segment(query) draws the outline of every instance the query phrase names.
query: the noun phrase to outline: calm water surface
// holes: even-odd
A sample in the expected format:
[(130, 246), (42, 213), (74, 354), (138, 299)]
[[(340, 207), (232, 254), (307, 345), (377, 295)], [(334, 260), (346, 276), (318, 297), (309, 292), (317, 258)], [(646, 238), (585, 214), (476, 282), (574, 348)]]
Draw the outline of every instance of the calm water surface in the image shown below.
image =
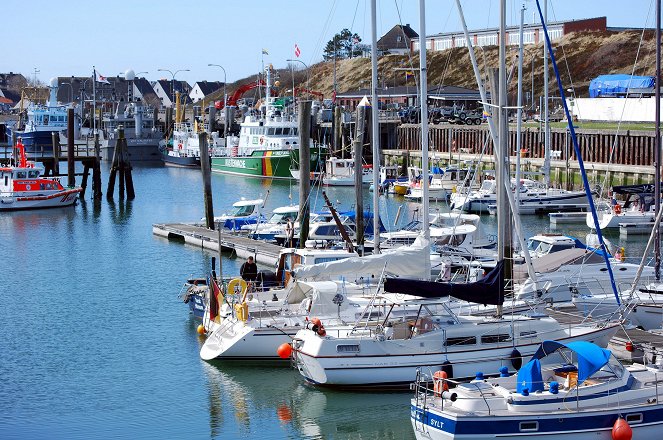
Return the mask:
[[(137, 197), (133, 202), (92, 202), (89, 197), (73, 209), (0, 213), (0, 242), (5, 260), (1, 274), (4, 302), (0, 310), (0, 439), (172, 438), (245, 438), (414, 439), (409, 420), (409, 393), (354, 393), (319, 390), (304, 384), (295, 370), (270, 366), (206, 363), (198, 358), (201, 342), (187, 308), (176, 296), (186, 277), (208, 272), (212, 253), (152, 236), (153, 223), (198, 220), (203, 216), (201, 176), (198, 171), (154, 166), (135, 166), (133, 173)], [(215, 214), (219, 214), (240, 198), (267, 197), (267, 211), (298, 200), (297, 189), (286, 183), (213, 175)], [(399, 206), (403, 205), (401, 221), (410, 220), (417, 205), (400, 198), (383, 198), (381, 208), (384, 224), (393, 225)], [(350, 188), (329, 189), (329, 196), (343, 208), (350, 209), (354, 195)], [(636, 256), (643, 251), (645, 238), (630, 239), (627, 245), (615, 235), (609, 237), (616, 245), (625, 245), (629, 256)], [(526, 234), (551, 230), (547, 217), (526, 218)], [(229, 256), (224, 258), (224, 274), (236, 274), (241, 262)], [(587, 229), (581, 225), (564, 230), (584, 239)], [(495, 231), (495, 218), (483, 218), (488, 232)], [(313, 193), (312, 202), (320, 209), (323, 205), (321, 195)], [(365, 207), (370, 205), (370, 194), (366, 194)]]

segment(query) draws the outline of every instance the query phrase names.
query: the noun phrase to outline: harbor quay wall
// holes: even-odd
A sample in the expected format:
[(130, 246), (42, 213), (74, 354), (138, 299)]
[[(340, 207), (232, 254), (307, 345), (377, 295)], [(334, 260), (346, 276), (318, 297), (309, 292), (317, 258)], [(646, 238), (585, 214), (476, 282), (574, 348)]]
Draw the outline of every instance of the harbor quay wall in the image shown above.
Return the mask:
[[(652, 183), (654, 174), (655, 133), (650, 131), (583, 130), (578, 129), (576, 134), (586, 170), (591, 184), (612, 185)], [(494, 170), (494, 151), (487, 126), (473, 127), (462, 126), (458, 127), (445, 124), (429, 126), (429, 155), (433, 166), (459, 165), (463, 163), (480, 162), (480, 170)], [(579, 164), (567, 129), (551, 129), (551, 184), (569, 189), (582, 187)], [(401, 124), (397, 130), (397, 149), (382, 149), (386, 164), (399, 165), (421, 165), (421, 130), (418, 124)], [(534, 174), (541, 173), (544, 163), (543, 130), (530, 127), (522, 129), (520, 158), (522, 171)], [(517, 136), (515, 127), (510, 127), (509, 143), (512, 147), (511, 166), (515, 172)]]

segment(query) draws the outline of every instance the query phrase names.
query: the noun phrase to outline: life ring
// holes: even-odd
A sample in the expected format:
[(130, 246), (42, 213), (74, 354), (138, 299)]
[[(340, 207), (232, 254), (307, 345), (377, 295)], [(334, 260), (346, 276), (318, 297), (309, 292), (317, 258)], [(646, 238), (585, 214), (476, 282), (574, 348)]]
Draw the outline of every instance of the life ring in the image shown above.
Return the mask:
[(619, 204), (615, 204), (613, 210), (614, 208), (614, 213), (616, 214), (620, 214), (621, 212), (621, 205)]
[(246, 281), (239, 277), (235, 278), (233, 278), (228, 284), (227, 288), (227, 292), (231, 293), (231, 294), (235, 292), (235, 289), (238, 285), (240, 288), (240, 293), (241, 293), (245, 292), (247, 288), (247, 284)]
[(264, 136), (261, 136), (259, 140), (260, 145), (263, 145), (264, 141)]
[(444, 391), (448, 391), (449, 390), (447, 381), (446, 380), (448, 377), (445, 371), (440, 370), (435, 372), (433, 376), (434, 388), (434, 393), (435, 397), (440, 397)]

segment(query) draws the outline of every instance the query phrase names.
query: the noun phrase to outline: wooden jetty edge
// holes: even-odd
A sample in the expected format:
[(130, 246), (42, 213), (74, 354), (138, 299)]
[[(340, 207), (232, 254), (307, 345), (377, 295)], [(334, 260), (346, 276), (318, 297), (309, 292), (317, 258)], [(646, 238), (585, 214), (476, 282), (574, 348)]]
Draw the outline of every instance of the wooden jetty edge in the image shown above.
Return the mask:
[[(199, 225), (183, 223), (170, 223), (166, 224), (153, 224), (153, 234), (171, 240), (183, 241), (184, 243), (206, 249), (219, 251), (219, 231), (211, 230)], [(231, 251), (241, 258), (246, 258), (252, 255), (258, 263), (272, 266), (276, 265), (280, 252), (283, 248), (280, 246), (221, 231), (221, 246), (223, 251)]]

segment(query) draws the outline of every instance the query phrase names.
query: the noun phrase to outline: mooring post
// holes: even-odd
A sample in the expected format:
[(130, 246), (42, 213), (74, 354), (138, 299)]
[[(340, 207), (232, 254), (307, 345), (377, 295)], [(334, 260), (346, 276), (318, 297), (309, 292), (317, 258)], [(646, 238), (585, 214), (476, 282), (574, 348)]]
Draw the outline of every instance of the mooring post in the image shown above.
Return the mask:
[(60, 150), (59, 137), (58, 132), (51, 132), (52, 139), (53, 155), (52, 161), (50, 166), (47, 165), (48, 161), (44, 161), (45, 167), (45, 176), (49, 175), (49, 168), (53, 175), (60, 175), (59, 168)]
[[(361, 256), (364, 250), (364, 233), (363, 184), (363, 174), (362, 170), (364, 139), (366, 122), (367, 108), (364, 104), (357, 108), (357, 114), (356, 133), (353, 147), (354, 147), (355, 188), (356, 200), (355, 204), (356, 218), (356, 232), (357, 250)], [(373, 191), (379, 191), (379, 186), (380, 182), (373, 182)]]
[(93, 198), (96, 200), (101, 200), (102, 196), (102, 185), (100, 163), (100, 150), (98, 133), (94, 133), (94, 149), (95, 153), (93, 165)]
[(126, 185), (127, 196), (127, 200), (131, 200), (135, 199), (135, 193), (133, 184), (132, 173), (132, 167), (130, 161), (130, 157), (127, 142), (124, 136), (124, 131), (122, 131), (121, 142), (121, 158), (122, 162), (121, 163), (122, 174), (124, 177), (124, 181)]
[(342, 144), (341, 137), (342, 130), (341, 121), (342, 110), (339, 105), (334, 108), (333, 120), (334, 122), (333, 137), (333, 141), (334, 151), (337, 155), (340, 151), (340, 157), (343, 158), (345, 157), (345, 153), (341, 145)]
[[(114, 195), (114, 190), (118, 166), (119, 142), (118, 138), (113, 153), (108, 183), (107, 188), (107, 199), (113, 199)], [(121, 131), (123, 135), (123, 129), (119, 128), (116, 133), (118, 137)]]
[[(74, 140), (74, 111), (73, 107), (68, 108), (67, 125), (67, 154), (68, 186), (73, 188), (76, 184), (75, 179), (75, 160), (74, 153), (75, 155)], [(59, 156), (55, 163), (59, 163)]]
[(299, 244), (299, 248), (304, 248), (309, 235), (309, 220), (310, 214), (309, 203), (310, 181), (311, 176), (310, 171), (310, 152), (311, 105), (311, 101), (300, 101), (298, 110), (299, 150), (300, 193), (299, 202), (299, 221), (300, 227)]
[(211, 168), (207, 133), (203, 132), (198, 134), (199, 140), (201, 169), (203, 181), (204, 201), (204, 206), (206, 226), (209, 229), (213, 230), (215, 227), (214, 222), (213, 203), (213, 199), (211, 183)]
[(119, 171), (119, 196), (123, 200), (126, 186), (127, 200), (133, 200), (135, 196), (131, 172), (132, 168), (130, 163), (128, 149), (126, 139), (124, 135), (124, 128), (120, 126), (117, 130), (117, 140), (113, 154), (113, 160), (110, 172), (109, 181), (107, 189), (107, 198), (112, 200), (117, 172)]

